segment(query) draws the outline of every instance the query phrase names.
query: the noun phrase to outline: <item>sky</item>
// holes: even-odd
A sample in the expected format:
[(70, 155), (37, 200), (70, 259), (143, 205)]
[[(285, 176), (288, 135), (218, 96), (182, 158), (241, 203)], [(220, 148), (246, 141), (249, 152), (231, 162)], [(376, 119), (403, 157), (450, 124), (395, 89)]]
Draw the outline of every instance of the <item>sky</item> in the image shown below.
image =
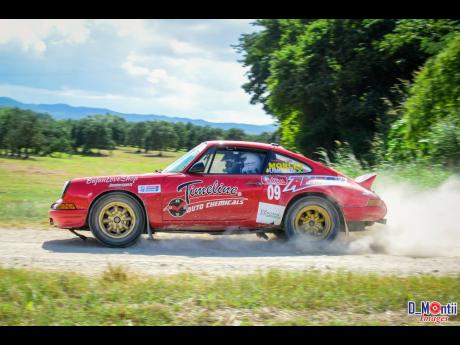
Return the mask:
[(10, 97), (25, 103), (64, 103), (75, 106), (102, 107), (125, 113), (154, 114), (186, 117), (217, 122), (236, 122), (256, 124), (271, 124), (274, 120), (263, 111), (261, 105), (249, 104), (250, 97), (241, 87), (247, 80), (245, 68), (238, 61), (242, 57), (231, 45), (236, 45), (241, 34), (253, 32), (258, 29), (251, 24), (255, 20), (157, 20), (0, 20), (0, 96)]

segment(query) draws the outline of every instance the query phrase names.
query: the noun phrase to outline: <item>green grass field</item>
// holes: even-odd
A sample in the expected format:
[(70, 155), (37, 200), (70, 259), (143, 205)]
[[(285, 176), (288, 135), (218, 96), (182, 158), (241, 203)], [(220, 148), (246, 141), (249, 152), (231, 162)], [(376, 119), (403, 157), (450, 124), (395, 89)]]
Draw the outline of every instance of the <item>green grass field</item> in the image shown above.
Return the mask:
[(50, 206), (59, 196), (65, 181), (77, 177), (119, 174), (138, 174), (152, 172), (157, 169), (162, 169), (185, 153), (183, 152), (163, 152), (163, 157), (158, 157), (156, 151), (149, 154), (138, 154), (134, 148), (121, 147), (110, 155), (100, 157), (96, 156), (65, 155), (59, 158), (45, 157), (33, 157), (27, 160), (0, 157), (0, 206), (0, 221), (3, 227), (28, 226), (48, 227), (47, 212)]
[[(457, 301), (459, 295), (460, 277), (436, 277), (432, 276), (398, 277), (340, 272), (334, 273), (272, 271), (244, 276), (212, 278), (208, 276), (182, 274), (173, 276), (148, 278), (131, 274), (121, 267), (111, 267), (100, 277), (92, 278), (70, 273), (49, 273), (16, 269), (0, 269), (0, 325), (236, 325), (360, 325), (423, 324), (415, 318), (407, 316), (407, 300), (424, 300)], [(460, 320), (456, 317), (449, 320), (448, 324), (460, 325)]]

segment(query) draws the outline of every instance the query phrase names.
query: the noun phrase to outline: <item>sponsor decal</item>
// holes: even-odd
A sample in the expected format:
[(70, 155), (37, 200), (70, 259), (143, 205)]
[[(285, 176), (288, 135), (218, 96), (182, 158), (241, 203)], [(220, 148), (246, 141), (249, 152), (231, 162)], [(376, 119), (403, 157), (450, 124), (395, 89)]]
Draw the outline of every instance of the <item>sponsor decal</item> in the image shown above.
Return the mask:
[(132, 186), (132, 184), (138, 180), (138, 176), (133, 176), (129, 175), (131, 176), (123, 176), (101, 177), (91, 177), (86, 179), (86, 184), (90, 184), (96, 186), (97, 184), (104, 183), (109, 183), (114, 186), (117, 186), (118, 183), (125, 184), (124, 186)]
[(193, 181), (189, 181), (179, 185), (177, 188), (178, 192), (184, 189), (185, 191), (185, 201), (190, 204), (190, 198), (205, 196), (220, 195), (224, 194), (237, 196), (241, 196), (241, 193), (238, 193), (238, 187), (234, 186), (226, 186), (222, 183), (219, 184), (218, 180), (214, 181), (212, 185), (196, 187), (195, 184), (202, 183), (202, 180), (195, 180)]
[(296, 173), (302, 172), (304, 167), (303, 165), (299, 163), (281, 162), (269, 162), (267, 168), (268, 172), (278, 172), (283, 171), (287, 172)]
[(128, 187), (132, 186), (132, 183), (120, 183), (116, 184), (109, 184), (109, 187)]
[(305, 189), (320, 185), (324, 186), (329, 185), (343, 185), (347, 183), (346, 178), (338, 176), (316, 175), (309, 175), (305, 176), (289, 176), (287, 179), (287, 185), (284, 187), (283, 192), (296, 192)]
[(274, 176), (266, 175), (261, 177), (261, 183), (264, 185), (285, 185), (287, 184), (287, 180), (286, 177), (282, 176)]
[(206, 203), (206, 207), (204, 208), (209, 208), (216, 207), (225, 206), (242, 205), (244, 201), (243, 199), (222, 199), (224, 200), (220, 200), (210, 201)]
[[(164, 210), (169, 212), (174, 217), (180, 217), (193, 212), (215, 207), (224, 207), (229, 206), (242, 205), (247, 198), (242, 197), (236, 186), (227, 186), (217, 180), (212, 184), (205, 186), (196, 186), (199, 184), (204, 182), (201, 180), (193, 180), (181, 184), (176, 187), (178, 192), (184, 191), (184, 197), (177, 197), (171, 200), (168, 205)], [(193, 199), (203, 198), (201, 197), (209, 197), (212, 199), (203, 200), (193, 203)], [(220, 196), (226, 196), (228, 197), (218, 199)]]
[(446, 304), (442, 304), (437, 301), (420, 301), (420, 310), (417, 310), (417, 306), (415, 301), (408, 301), (408, 315), (419, 317), (420, 322), (430, 322), (436, 324), (449, 321), (449, 316), (457, 316), (457, 302), (450, 302)]
[(256, 220), (257, 223), (268, 224), (280, 225), (284, 214), (285, 206), (278, 205), (261, 202), (259, 202), (257, 215)]
[(217, 207), (229, 206), (242, 205), (244, 204), (244, 200), (247, 200), (247, 198), (232, 198), (228, 199), (225, 199), (209, 201), (193, 203), (187, 205), (186, 208), (186, 214), (192, 213), (198, 211), (199, 211), (210, 208)]
[(160, 193), (161, 191), (161, 185), (157, 184), (158, 185), (138, 185), (138, 193), (142, 194), (155, 193)]
[(187, 205), (183, 199), (179, 198), (175, 198), (170, 201), (167, 207), (167, 209), (172, 216), (175, 217), (181, 217), (186, 213), (187, 209)]

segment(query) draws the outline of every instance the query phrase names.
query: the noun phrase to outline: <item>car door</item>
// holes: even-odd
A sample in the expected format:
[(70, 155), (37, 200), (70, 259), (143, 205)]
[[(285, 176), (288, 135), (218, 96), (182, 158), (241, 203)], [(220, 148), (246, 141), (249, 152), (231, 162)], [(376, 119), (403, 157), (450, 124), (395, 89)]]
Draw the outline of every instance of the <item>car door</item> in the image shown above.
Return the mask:
[(232, 225), (239, 226), (255, 217), (262, 190), (261, 177), (268, 152), (239, 147), (215, 147), (208, 150), (195, 164), (202, 162), (205, 166), (204, 172), (199, 174), (189, 173), (188, 172), (168, 177), (163, 184), (163, 222), (173, 224), (178, 227), (185, 229), (191, 227), (216, 227)]

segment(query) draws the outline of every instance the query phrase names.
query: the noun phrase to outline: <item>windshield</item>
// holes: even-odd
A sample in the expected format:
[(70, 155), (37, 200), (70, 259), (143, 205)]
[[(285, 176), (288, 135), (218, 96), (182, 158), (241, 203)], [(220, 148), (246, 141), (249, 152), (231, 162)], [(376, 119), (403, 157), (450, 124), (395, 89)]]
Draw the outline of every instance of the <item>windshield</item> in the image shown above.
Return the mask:
[(188, 152), (183, 156), (171, 164), (162, 171), (164, 172), (173, 173), (177, 173), (182, 172), (187, 165), (192, 161), (207, 147), (206, 143), (201, 143), (201, 144), (197, 146)]

